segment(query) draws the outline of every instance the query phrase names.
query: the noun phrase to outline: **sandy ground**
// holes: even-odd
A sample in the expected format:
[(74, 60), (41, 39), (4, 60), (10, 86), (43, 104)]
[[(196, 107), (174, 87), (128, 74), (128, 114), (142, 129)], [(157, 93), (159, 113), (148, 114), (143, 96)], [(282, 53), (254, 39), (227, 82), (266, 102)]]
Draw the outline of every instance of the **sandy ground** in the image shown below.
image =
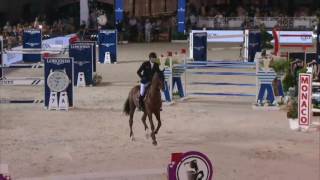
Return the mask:
[[(153, 146), (150, 139), (146, 139), (141, 122), (141, 112), (136, 112), (134, 120), (134, 130), (136, 141), (132, 142), (129, 137), (128, 117), (122, 113), (123, 104), (131, 87), (137, 84), (136, 70), (149, 51), (155, 51), (160, 54), (173, 49), (177, 51), (188, 44), (153, 43), (155, 44), (135, 44), (121, 45), (119, 51), (119, 63), (115, 65), (98, 65), (98, 73), (102, 75), (103, 81), (102, 86), (75, 89), (75, 108), (67, 112), (48, 111), (43, 109), (42, 105), (0, 105), (0, 164), (8, 164), (10, 173), (15, 179), (35, 179), (39, 180), (54, 179), (60, 180), (81, 179), (101, 180), (106, 179), (150, 179), (161, 180), (166, 179), (165, 171), (170, 159), (171, 153), (194, 150), (204, 152), (214, 163), (214, 180), (320, 180), (319, 132), (315, 131), (303, 133), (290, 130), (285, 111), (264, 111), (251, 109), (255, 97), (192, 97), (182, 102), (178, 101), (173, 105), (164, 107), (161, 117), (163, 124), (158, 136), (158, 146)], [(1, 86), (1, 98), (43, 98), (43, 87), (8, 87)], [(232, 92), (255, 93), (255, 87), (213, 86), (189, 86), (189, 91), (214, 92)], [(255, 83), (255, 77), (218, 76), (212, 77), (207, 76), (193, 77), (188, 77), (189, 81)], [(236, 59), (240, 55), (238, 50), (209, 51), (209, 59)], [(18, 70), (10, 73), (10, 77), (17, 76), (42, 76), (42, 70)], [(215, 69), (214, 72), (224, 71), (241, 72), (255, 72), (253, 70)], [(314, 121), (319, 122), (319, 118), (313, 117)]]

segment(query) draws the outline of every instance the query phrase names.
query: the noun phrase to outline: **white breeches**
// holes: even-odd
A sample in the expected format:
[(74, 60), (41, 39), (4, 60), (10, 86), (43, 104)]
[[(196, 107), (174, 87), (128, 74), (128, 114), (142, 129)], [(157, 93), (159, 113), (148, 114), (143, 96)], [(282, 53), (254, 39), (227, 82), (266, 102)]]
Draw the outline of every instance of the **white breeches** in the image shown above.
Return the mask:
[(146, 87), (150, 84), (148, 83), (145, 84), (141, 83), (140, 86), (140, 95), (143, 96), (144, 96)]

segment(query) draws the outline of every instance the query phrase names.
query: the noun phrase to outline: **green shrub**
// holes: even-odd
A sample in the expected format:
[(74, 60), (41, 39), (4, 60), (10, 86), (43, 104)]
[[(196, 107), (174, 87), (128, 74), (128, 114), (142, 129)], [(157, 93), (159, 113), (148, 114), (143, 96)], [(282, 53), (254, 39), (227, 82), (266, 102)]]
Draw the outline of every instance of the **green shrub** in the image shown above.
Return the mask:
[(288, 60), (282, 59), (281, 59), (271, 62), (270, 67), (274, 69), (274, 71), (278, 74), (283, 74), (290, 71), (290, 62)]
[(288, 91), (290, 87), (295, 87), (297, 84), (296, 80), (293, 75), (292, 75), (290, 71), (287, 71), (287, 72), (282, 82), (283, 86), (284, 93), (285, 92), (287, 92)]

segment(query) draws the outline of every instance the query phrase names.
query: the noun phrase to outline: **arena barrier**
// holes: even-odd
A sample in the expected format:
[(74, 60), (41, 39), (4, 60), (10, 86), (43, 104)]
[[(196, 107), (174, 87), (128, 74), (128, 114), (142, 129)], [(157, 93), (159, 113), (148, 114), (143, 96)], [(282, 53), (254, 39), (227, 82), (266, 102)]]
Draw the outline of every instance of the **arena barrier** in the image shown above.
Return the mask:
[[(2, 57), (4, 51), (1, 51), (1, 78), (0, 85), (41, 85), (45, 84), (44, 96), (44, 100), (36, 99), (14, 99), (0, 99), (0, 104), (30, 104), (43, 103), (46, 108), (50, 110), (54, 109), (59, 110), (68, 110), (69, 107), (73, 107), (73, 94), (74, 72), (74, 65), (73, 58), (49, 58), (45, 59), (44, 65), (39, 63), (35, 64), (20, 64), (4, 65)], [(3, 71), (4, 68), (29, 68), (33, 69), (44, 68), (45, 75), (45, 79), (39, 78), (16, 78), (8, 79), (4, 76)], [(3, 47), (3, 41), (0, 41), (0, 47)]]
[(61, 53), (62, 49), (61, 48), (57, 48), (47, 47), (48, 45), (43, 46), (42, 35), (42, 33), (40, 29), (27, 29), (23, 31), (22, 48), (14, 48), (5, 52), (5, 54), (22, 54), (22, 56), (21, 60), (26, 63), (37, 63), (42, 61), (42, 55), (47, 53), (52, 54), (57, 54)]
[(9, 64), (4, 64), (3, 57), (4, 54), (3, 49), (3, 44), (2, 37), (0, 37), (0, 51), (1, 49), (0, 56), (0, 64), (1, 62), (0, 69), (0, 73), (1, 77), (0, 78), (0, 85), (31, 85), (33, 86), (38, 85), (42, 85), (43, 83), (43, 78), (28, 78), (24, 77), (20, 78), (7, 78), (5, 75), (3, 70), (6, 69), (18, 69), (22, 68), (35, 69), (39, 69), (44, 67), (44, 65), (39, 63), (31, 64), (15, 64), (7, 65)]
[[(244, 31), (225, 31), (226, 35), (218, 35), (220, 34), (214, 35), (210, 34), (209, 35), (207, 31), (193, 31), (190, 33), (189, 50), (190, 54), (189, 58), (194, 59), (194, 61), (207, 61), (207, 52), (208, 42), (234, 42), (241, 43), (242, 45), (242, 53), (241, 51), (242, 60), (246, 62), (253, 62), (255, 59), (256, 52), (262, 51), (261, 50), (260, 46), (261, 42), (261, 38), (260, 31), (254, 30), (246, 30)], [(221, 50), (226, 48), (215, 48), (211, 50)], [(230, 39), (241, 39), (239, 40), (234, 40), (230, 41)], [(224, 39), (223, 41), (219, 41), (219, 39)]]
[(117, 61), (117, 31), (108, 29), (110, 30), (105, 29), (107, 30), (100, 30), (98, 36), (99, 55), (99, 62), (104, 64), (105, 63), (116, 63)]
[[(189, 58), (197, 60), (199, 56), (193, 56), (193, 51), (197, 54), (196, 50), (204, 52), (199, 54), (206, 57), (206, 50), (200, 48), (208, 45), (203, 43), (199, 46), (195, 46), (196, 48), (194, 49), (194, 40), (193, 35), (196, 33), (207, 33), (207, 43), (236, 43), (240, 44), (242, 49), (241, 54), (242, 59), (245, 61), (254, 62), (255, 52), (260, 50), (257, 44), (260, 44), (261, 38), (259, 31), (251, 30), (243, 30), (245, 31), (237, 30), (193, 30), (190, 34), (190, 50), (189, 48), (190, 54)], [(279, 31), (275, 29), (272, 31), (268, 31), (268, 33), (272, 34), (274, 38), (272, 42), (275, 46), (274, 50), (274, 54), (280, 56), (281, 47), (286, 47), (301, 48), (304, 52), (309, 48), (313, 47), (313, 31)], [(220, 50), (226, 48), (214, 48), (210, 50)], [(319, 47), (319, 40), (316, 47)], [(203, 60), (207, 59), (205, 58), (200, 58)], [(317, 40), (320, 37), (317, 35)], [(316, 53), (319, 54), (319, 49)], [(317, 61), (319, 61), (319, 55)], [(288, 57), (288, 55), (285, 56)]]
[(192, 91), (190, 87), (198, 86), (196, 87), (217, 86), (226, 86), (251, 87), (255, 87), (255, 84), (247, 83), (225, 82), (218, 82), (196, 81), (189, 81), (191, 78), (191, 76), (247, 76), (251, 76), (255, 77), (257, 73), (253, 72), (227, 72), (229, 71), (224, 72), (218, 71), (220, 72), (214, 72), (214, 69), (236, 69), (238, 68), (251, 70), (255, 68), (255, 63), (244, 63), (232, 61), (211, 61), (203, 62), (189, 61), (187, 59), (183, 65), (176, 65), (181, 68), (185, 68), (186, 72), (184, 80), (185, 88), (185, 95), (188, 96), (230, 96), (251, 97), (255, 97), (255, 94), (243, 93), (239, 93), (233, 92), (235, 93), (216, 92)]
[(74, 60), (74, 78), (78, 81), (74, 81), (74, 85), (77, 86), (92, 86), (93, 84), (94, 69), (95, 59), (95, 43), (93, 42), (85, 42), (79, 41), (72, 44), (70, 44), (69, 51), (69, 57), (72, 57)]
[[(171, 75), (172, 82), (166, 84), (166, 97), (172, 97), (172, 90), (174, 90), (176, 85), (180, 97), (191, 96), (214, 96), (245, 97), (256, 97), (256, 105), (260, 106), (267, 102), (272, 106), (277, 105), (276, 97), (284, 97), (281, 81), (276, 79), (276, 73), (271, 69), (265, 69), (258, 66), (259, 64), (252, 62), (244, 62), (233, 60), (225, 61), (194, 61), (185, 58), (185, 54), (184, 53), (183, 64), (174, 64), (173, 66), (169, 66), (167, 72), (167, 76)], [(244, 76), (251, 77), (256, 79), (255, 83), (233, 82), (223, 82), (201, 81), (193, 81), (189, 79), (194, 76), (208, 76), (206, 77), (215, 76)], [(212, 86), (217, 87), (221, 86), (228, 87), (247, 87), (255, 89), (255, 93), (238, 93), (234, 92), (230, 93), (222, 92), (213, 92), (193, 91), (189, 90), (196, 86), (200, 89), (202, 89), (198, 87), (208, 87)], [(243, 69), (255, 70), (251, 72), (229, 72), (228, 69), (233, 69), (245, 70)], [(277, 83), (277, 88), (275, 93), (275, 91), (273, 83)], [(172, 100), (172, 98), (166, 98), (167, 102)], [(221, 69), (227, 70), (222, 72), (221, 73)], [(219, 72), (214, 72), (214, 70), (219, 70)]]

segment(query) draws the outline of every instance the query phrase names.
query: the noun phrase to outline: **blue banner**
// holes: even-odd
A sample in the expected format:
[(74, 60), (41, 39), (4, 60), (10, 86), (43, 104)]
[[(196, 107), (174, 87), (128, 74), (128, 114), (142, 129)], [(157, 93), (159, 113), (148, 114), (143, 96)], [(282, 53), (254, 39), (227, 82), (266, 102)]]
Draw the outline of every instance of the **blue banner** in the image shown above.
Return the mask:
[(207, 61), (207, 33), (205, 32), (201, 32), (203, 33), (194, 33), (193, 36), (193, 57), (194, 61)]
[[(23, 35), (23, 48), (32, 49), (41, 49), (42, 47), (42, 35), (41, 30), (35, 29), (32, 29), (28, 30), (24, 30)], [(23, 61), (26, 62), (40, 62), (42, 58), (41, 59), (41, 54), (23, 54)]]
[(186, 28), (185, 26), (186, 6), (186, 0), (178, 0), (178, 7), (177, 12), (178, 12), (177, 14), (178, 18), (177, 16), (178, 28), (178, 32), (184, 33)]
[(48, 58), (44, 60), (45, 68), (44, 67), (45, 83), (45, 107), (47, 107), (49, 106), (50, 94), (51, 90), (48, 85), (47, 80), (48, 82), (48, 76), (52, 73), (56, 71), (63, 71), (68, 77), (70, 81), (70, 83), (65, 90), (67, 93), (68, 97), (69, 107), (73, 107), (73, 85), (72, 85), (74, 81), (73, 70), (73, 58)]
[(92, 43), (82, 42), (80, 41), (70, 45), (69, 50), (69, 57), (75, 58), (74, 59), (74, 77), (75, 79), (74, 84), (76, 87), (79, 72), (83, 72), (85, 76), (85, 81), (87, 86), (89, 85), (93, 85), (93, 65), (94, 57), (93, 53), (94, 49)]
[(93, 72), (96, 72), (96, 62), (97, 58), (96, 47), (96, 41), (82, 41), (80, 42), (87, 43), (91, 43), (93, 47)]
[(117, 24), (123, 21), (124, 6), (123, 1), (124, 0), (115, 0), (115, 18), (116, 24)]
[(257, 52), (261, 52), (261, 34), (259, 30), (250, 30), (249, 34), (249, 38), (248, 53), (249, 58), (248, 59), (249, 62), (254, 62), (255, 56)]
[(110, 53), (111, 63), (113, 63), (117, 61), (117, 34), (116, 30), (100, 30), (98, 37), (99, 53), (99, 61), (100, 63), (104, 63), (104, 60), (106, 52), (108, 52)]

